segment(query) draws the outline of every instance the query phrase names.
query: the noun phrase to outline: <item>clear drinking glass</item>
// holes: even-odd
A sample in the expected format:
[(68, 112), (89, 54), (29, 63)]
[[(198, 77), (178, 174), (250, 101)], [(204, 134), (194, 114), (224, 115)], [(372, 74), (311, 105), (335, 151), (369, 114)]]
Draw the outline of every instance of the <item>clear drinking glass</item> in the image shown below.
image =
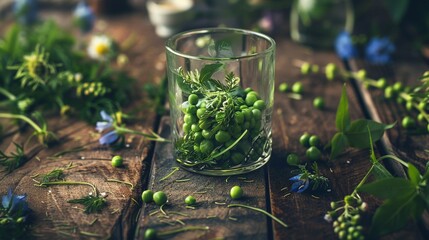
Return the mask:
[(275, 58), (275, 43), (273, 39), (262, 34), (246, 30), (227, 28), (209, 28), (180, 33), (168, 39), (166, 44), (168, 85), (172, 131), (175, 159), (185, 169), (201, 174), (222, 176), (239, 174), (258, 169), (266, 163), (271, 155), (272, 145), (271, 123), (273, 106), (274, 90)]

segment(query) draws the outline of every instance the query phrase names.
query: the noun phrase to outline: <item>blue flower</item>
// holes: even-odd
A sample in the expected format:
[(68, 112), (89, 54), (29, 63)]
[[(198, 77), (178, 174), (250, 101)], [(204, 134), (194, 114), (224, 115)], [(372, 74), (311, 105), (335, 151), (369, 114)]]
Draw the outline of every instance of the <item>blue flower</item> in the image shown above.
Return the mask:
[(309, 187), (310, 183), (309, 179), (308, 178), (304, 179), (300, 178), (302, 177), (302, 174), (299, 174), (289, 179), (291, 181), (293, 181), (293, 183), (291, 187), (291, 191), (294, 192), (301, 193), (303, 192)]
[(86, 1), (80, 1), (76, 7), (73, 14), (74, 19), (75, 23), (80, 29), (83, 33), (87, 33), (87, 32), (91, 31), (94, 25), (95, 17), (92, 10), (85, 2)]
[(15, 0), (13, 8), (14, 13), (17, 17), (19, 22), (27, 25), (31, 24), (35, 22), (37, 18), (37, 0)]
[(356, 57), (357, 53), (357, 51), (352, 41), (352, 39), (349, 33), (344, 31), (340, 33), (337, 37), (335, 41), (335, 46), (336, 52), (339, 57), (344, 60), (347, 60), (351, 58)]
[[(100, 114), (103, 121), (100, 121), (96, 123), (96, 130), (101, 133), (102, 132), (106, 130), (112, 129), (114, 121), (114, 119), (104, 111), (101, 111)], [(113, 129), (107, 133), (101, 136), (99, 140), (100, 144), (105, 145), (109, 145), (113, 143), (118, 140), (119, 136), (119, 135), (116, 130)]]
[(377, 64), (386, 64), (390, 62), (390, 58), (391, 54), (395, 51), (395, 48), (393, 44), (387, 37), (383, 38), (379, 38), (375, 37), (371, 39), (366, 48), (366, 58), (370, 63)]
[(8, 193), (8, 194), (3, 196), (2, 199), (2, 207), (7, 211), (6, 213), (11, 217), (18, 218), (22, 217), (24, 221), (30, 211), (28, 204), (26, 200), (27, 195), (14, 195), (11, 188), (9, 188)]

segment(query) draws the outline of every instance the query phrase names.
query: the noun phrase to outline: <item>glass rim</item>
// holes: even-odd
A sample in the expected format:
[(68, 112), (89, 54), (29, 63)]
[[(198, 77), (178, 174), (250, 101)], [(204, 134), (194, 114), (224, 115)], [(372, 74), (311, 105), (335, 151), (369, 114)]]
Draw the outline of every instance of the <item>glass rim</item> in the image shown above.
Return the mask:
[[(174, 54), (185, 58), (199, 60), (213, 60), (211, 61), (220, 60), (236, 60), (249, 58), (253, 58), (258, 56), (267, 54), (267, 53), (275, 51), (276, 43), (274, 39), (265, 34), (249, 30), (236, 28), (222, 27), (212, 27), (210, 28), (205, 28), (195, 29), (178, 33), (168, 38), (166, 42), (165, 48), (170, 52)], [(234, 33), (239, 33), (243, 35), (253, 35), (263, 39), (269, 42), (270, 46), (262, 51), (252, 54), (247, 54), (242, 56), (224, 57), (214, 57), (200, 56), (190, 55), (177, 50), (172, 47), (173, 44), (179, 37), (196, 35), (196, 34), (219, 33), (226, 33), (228, 32)]]

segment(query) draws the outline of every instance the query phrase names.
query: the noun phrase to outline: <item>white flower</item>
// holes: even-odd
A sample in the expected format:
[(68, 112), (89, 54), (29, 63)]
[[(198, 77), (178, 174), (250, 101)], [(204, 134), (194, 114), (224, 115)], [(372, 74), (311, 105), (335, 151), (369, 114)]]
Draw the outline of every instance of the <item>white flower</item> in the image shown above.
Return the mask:
[(100, 35), (102, 36), (94, 36), (92, 37), (89, 45), (87, 50), (89, 57), (93, 58), (94, 59), (103, 61), (107, 60), (108, 56), (111, 51), (112, 42), (111, 39), (104, 35)]

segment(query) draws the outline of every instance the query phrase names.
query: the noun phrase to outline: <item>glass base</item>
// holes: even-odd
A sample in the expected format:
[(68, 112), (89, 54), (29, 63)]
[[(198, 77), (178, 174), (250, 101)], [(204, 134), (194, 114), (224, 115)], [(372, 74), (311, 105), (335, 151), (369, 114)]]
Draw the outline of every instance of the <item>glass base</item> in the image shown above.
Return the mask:
[(185, 170), (195, 173), (203, 175), (214, 176), (228, 176), (244, 174), (258, 169), (264, 166), (269, 160), (271, 156), (272, 150), (272, 139), (269, 140), (264, 147), (263, 157), (261, 157), (257, 160), (250, 163), (236, 166), (226, 169), (217, 169), (213, 168), (209, 169), (197, 169), (192, 167), (188, 167), (183, 165), (178, 161), (177, 162), (180, 167)]

